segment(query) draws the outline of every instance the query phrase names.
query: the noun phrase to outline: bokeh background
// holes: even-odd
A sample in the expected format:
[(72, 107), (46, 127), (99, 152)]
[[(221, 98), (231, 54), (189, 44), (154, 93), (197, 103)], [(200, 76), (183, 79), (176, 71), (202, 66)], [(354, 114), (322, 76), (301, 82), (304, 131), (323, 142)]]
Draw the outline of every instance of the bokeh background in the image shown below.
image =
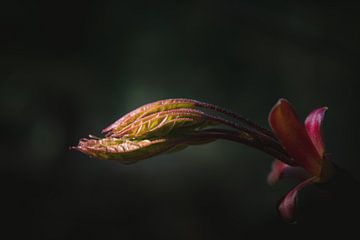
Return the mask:
[(163, 155), (129, 166), (112, 161), (100, 161), (70, 150), (68, 146), (77, 145), (78, 139), (89, 134), (100, 135), (100, 130), (127, 112), (145, 103), (165, 98), (184, 97), (214, 103), (237, 112), (267, 127), (267, 114), (278, 98), (285, 97), (291, 101), (303, 119), (314, 108), (325, 105), (329, 107), (324, 128), (327, 148), (335, 162), (349, 171), (359, 180), (360, 163), (358, 158), (360, 109), (357, 105), (360, 89), (356, 86), (360, 76), (360, 17), (358, 4), (310, 3), (306, 1), (258, 1), (242, 0), (218, 1), (214, 0), (172, 1), (9, 1), (0, 3), (1, 46), (0, 51), (0, 101), (1, 151), (0, 174), (2, 179), (2, 217), (12, 236), (23, 235), (30, 239), (141, 239), (145, 237), (163, 239), (216, 239), (245, 238), (264, 233), (282, 234), (289, 227), (278, 218), (275, 207), (279, 199), (294, 184), (290, 180), (270, 188), (265, 181), (272, 159), (263, 153), (235, 143), (220, 141), (203, 146), (193, 147), (171, 155)]

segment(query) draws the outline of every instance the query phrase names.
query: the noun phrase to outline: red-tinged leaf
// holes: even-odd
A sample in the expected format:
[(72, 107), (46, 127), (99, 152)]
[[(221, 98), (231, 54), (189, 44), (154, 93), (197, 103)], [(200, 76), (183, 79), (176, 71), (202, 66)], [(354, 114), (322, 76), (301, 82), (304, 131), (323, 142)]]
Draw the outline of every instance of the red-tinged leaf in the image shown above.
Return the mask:
[(181, 108), (179, 109), (162, 111), (157, 113), (154, 113), (136, 120), (132, 122), (120, 129), (115, 132), (107, 134), (108, 136), (120, 138), (121, 137), (141, 139), (145, 138), (156, 137), (162, 137), (166, 136), (171, 132), (181, 129), (183, 131), (199, 129), (212, 125), (219, 124), (216, 118), (211, 118), (204, 113), (198, 110), (192, 109), (187, 109)]
[(295, 161), (298, 165), (303, 167), (313, 175), (319, 176), (321, 172), (321, 160), (322, 158), (317, 151), (306, 131), (304, 124), (299, 121), (296, 115), (294, 110), (288, 101), (284, 99), (280, 99), (276, 105), (274, 106), (269, 115), (269, 123), (273, 131), (279, 140), (282, 145), (288, 153)]
[(83, 153), (96, 158), (106, 160), (116, 160), (122, 163), (128, 164), (131, 163), (154, 156), (167, 151), (176, 146), (176, 142), (171, 140), (165, 139), (161, 139), (136, 141), (132, 141), (115, 138), (105, 138), (101, 139), (81, 139), (77, 147), (72, 148)]
[(309, 136), (317, 150), (321, 157), (323, 157), (325, 152), (325, 147), (323, 142), (321, 129), (327, 107), (324, 107), (316, 109), (309, 114), (306, 119), (305, 122), (306, 129)]
[(271, 172), (269, 173), (267, 177), (267, 181), (269, 185), (275, 185), (277, 182), (283, 178), (288, 178), (286, 177), (302, 180), (304, 180), (310, 177), (309, 173), (304, 170), (303, 168), (299, 167), (294, 167), (287, 164), (277, 159), (273, 161), (272, 168)]
[(123, 127), (136, 120), (147, 116), (153, 113), (169, 110), (181, 108), (190, 108), (188, 109), (195, 108), (196, 104), (194, 100), (187, 99), (183, 99), (179, 98), (180, 99), (169, 99), (161, 100), (151, 103), (142, 106), (130, 112), (119, 119), (109, 126), (102, 130), (103, 133), (111, 133), (123, 128)]
[(198, 145), (208, 143), (217, 139), (212, 136), (204, 135), (197, 136), (186, 136), (162, 138), (147, 140), (131, 140), (109, 137), (101, 139), (81, 139), (77, 147), (71, 147), (71, 148), (79, 151), (89, 156), (104, 160), (115, 160), (125, 164), (135, 163), (135, 162), (165, 153), (181, 150), (191, 145)]
[[(127, 114), (111, 125), (102, 131), (106, 133), (105, 138), (87, 139), (80, 141), (79, 145), (76, 149), (88, 155), (102, 159), (116, 159), (125, 162), (146, 158), (163, 152), (179, 150), (188, 145), (193, 145), (202, 144), (219, 139), (225, 139), (242, 143), (263, 151), (287, 163), (296, 165), (292, 159), (287, 153), (273, 134), (250, 122), (241, 116), (211, 104), (204, 103), (189, 99), (167, 99), (145, 105)], [(208, 114), (197, 109), (196, 106), (223, 113), (239, 120), (242, 124), (230, 121), (219, 116)], [(207, 128), (221, 125), (235, 129), (235, 130)], [(158, 142), (159, 139), (167, 139), (166, 142)], [(174, 146), (173, 140), (176, 141)]]
[(295, 218), (295, 213), (297, 197), (300, 190), (309, 185), (313, 183), (317, 179), (316, 177), (312, 177), (302, 182), (285, 195), (285, 196), (280, 203), (278, 207), (279, 212), (281, 217), (286, 221), (289, 222), (293, 222)]

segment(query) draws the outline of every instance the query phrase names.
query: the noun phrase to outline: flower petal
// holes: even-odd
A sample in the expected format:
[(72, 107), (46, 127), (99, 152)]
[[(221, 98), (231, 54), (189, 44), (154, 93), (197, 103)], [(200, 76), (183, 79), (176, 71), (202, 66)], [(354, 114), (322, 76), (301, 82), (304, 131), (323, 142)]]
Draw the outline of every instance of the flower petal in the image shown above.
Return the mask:
[(269, 185), (273, 185), (283, 178), (287, 178), (288, 177), (297, 179), (302, 180), (309, 178), (309, 173), (304, 170), (303, 168), (299, 167), (294, 167), (287, 164), (277, 159), (273, 161), (272, 168), (271, 172), (269, 173), (267, 177), (267, 181)]
[(281, 217), (285, 220), (289, 222), (293, 222), (295, 213), (296, 203), (298, 192), (305, 187), (311, 184), (317, 179), (316, 177), (312, 177), (302, 182), (285, 195), (285, 197), (284, 197), (279, 205), (278, 209)]
[(321, 157), (323, 157), (324, 156), (325, 148), (322, 137), (321, 128), (325, 113), (328, 108), (327, 107), (323, 107), (314, 110), (308, 115), (305, 121), (305, 126), (308, 134), (313, 143)]
[(291, 157), (293, 157), (297, 164), (303, 167), (315, 176), (319, 176), (321, 171), (321, 157), (317, 151), (306, 131), (305, 127), (298, 119), (296, 115), (294, 110), (288, 101), (284, 99), (280, 99), (277, 103), (272, 109), (269, 115), (269, 123), (273, 131), (278, 138), (282, 145)]
[(273, 161), (272, 165), (272, 169), (270, 173), (268, 174), (267, 178), (267, 182), (269, 185), (273, 185), (277, 183), (280, 179), (282, 176), (284, 170), (288, 165), (276, 159), (276, 160)]

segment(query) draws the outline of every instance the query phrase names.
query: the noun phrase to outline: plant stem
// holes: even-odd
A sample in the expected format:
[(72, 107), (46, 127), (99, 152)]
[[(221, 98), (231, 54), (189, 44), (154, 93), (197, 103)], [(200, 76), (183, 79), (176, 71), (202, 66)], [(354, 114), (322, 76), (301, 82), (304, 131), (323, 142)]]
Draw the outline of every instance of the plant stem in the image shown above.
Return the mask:
[(270, 137), (276, 139), (276, 138), (273, 133), (269, 130), (265, 128), (264, 128), (250, 120), (234, 112), (223, 108), (214, 104), (202, 102), (194, 100), (193, 100), (195, 105), (199, 107), (201, 107), (219, 112), (234, 118), (244, 123), (258, 131), (261, 132)]
[(255, 148), (268, 154), (292, 166), (296, 166), (293, 160), (284, 150), (279, 143), (274, 144), (273, 140), (269, 138), (265, 139), (261, 136), (257, 134), (257, 135), (250, 132), (238, 132), (229, 130), (221, 129), (209, 129), (207, 130), (198, 131), (194, 133), (190, 133), (191, 137), (190, 139), (195, 137), (198, 139), (223, 139), (232, 141), (236, 142)]

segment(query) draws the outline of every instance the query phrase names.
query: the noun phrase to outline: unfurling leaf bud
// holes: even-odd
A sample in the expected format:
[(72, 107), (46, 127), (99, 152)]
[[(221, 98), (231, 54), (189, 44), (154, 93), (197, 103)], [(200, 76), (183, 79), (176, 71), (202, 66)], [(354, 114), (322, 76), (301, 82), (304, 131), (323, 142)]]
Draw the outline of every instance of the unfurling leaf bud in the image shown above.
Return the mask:
[(73, 147), (73, 148), (93, 157), (105, 160), (116, 160), (122, 163), (127, 164), (133, 163), (140, 160), (152, 157), (152, 156), (167, 152), (172, 152), (183, 149), (190, 145), (203, 144), (212, 141), (212, 138), (164, 138), (149, 140), (139, 140), (141, 141), (133, 140), (134, 141), (116, 138), (109, 137), (101, 139), (81, 139), (77, 147)]
[[(105, 138), (98, 138), (84, 139), (80, 140), (78, 146), (73, 148), (93, 157), (101, 159), (108, 159), (117, 160), (123, 163), (131, 163), (163, 153), (177, 151), (185, 148), (190, 145), (195, 145), (204, 144), (219, 139), (225, 139), (242, 143), (259, 149), (285, 161), (290, 161), (286, 153), (281, 146), (273, 136), (255, 124), (237, 114), (223, 109), (217, 106), (189, 99), (169, 99), (159, 101), (142, 106), (125, 115), (102, 131), (105, 135)], [(238, 120), (243, 125), (229, 121), (219, 116), (211, 115), (195, 108), (203, 108), (227, 115)], [(226, 126), (233, 129), (215, 128), (209, 128), (221, 125)]]
[(115, 122), (106, 128), (102, 130), (102, 133), (106, 133), (107, 136), (111, 135), (127, 126), (131, 123), (137, 120), (145, 117), (151, 114), (171, 110), (182, 108), (190, 109), (194, 109), (196, 106), (196, 101), (188, 99), (165, 99), (167, 100), (162, 100), (147, 104), (140, 107), (136, 109), (125, 115)]

